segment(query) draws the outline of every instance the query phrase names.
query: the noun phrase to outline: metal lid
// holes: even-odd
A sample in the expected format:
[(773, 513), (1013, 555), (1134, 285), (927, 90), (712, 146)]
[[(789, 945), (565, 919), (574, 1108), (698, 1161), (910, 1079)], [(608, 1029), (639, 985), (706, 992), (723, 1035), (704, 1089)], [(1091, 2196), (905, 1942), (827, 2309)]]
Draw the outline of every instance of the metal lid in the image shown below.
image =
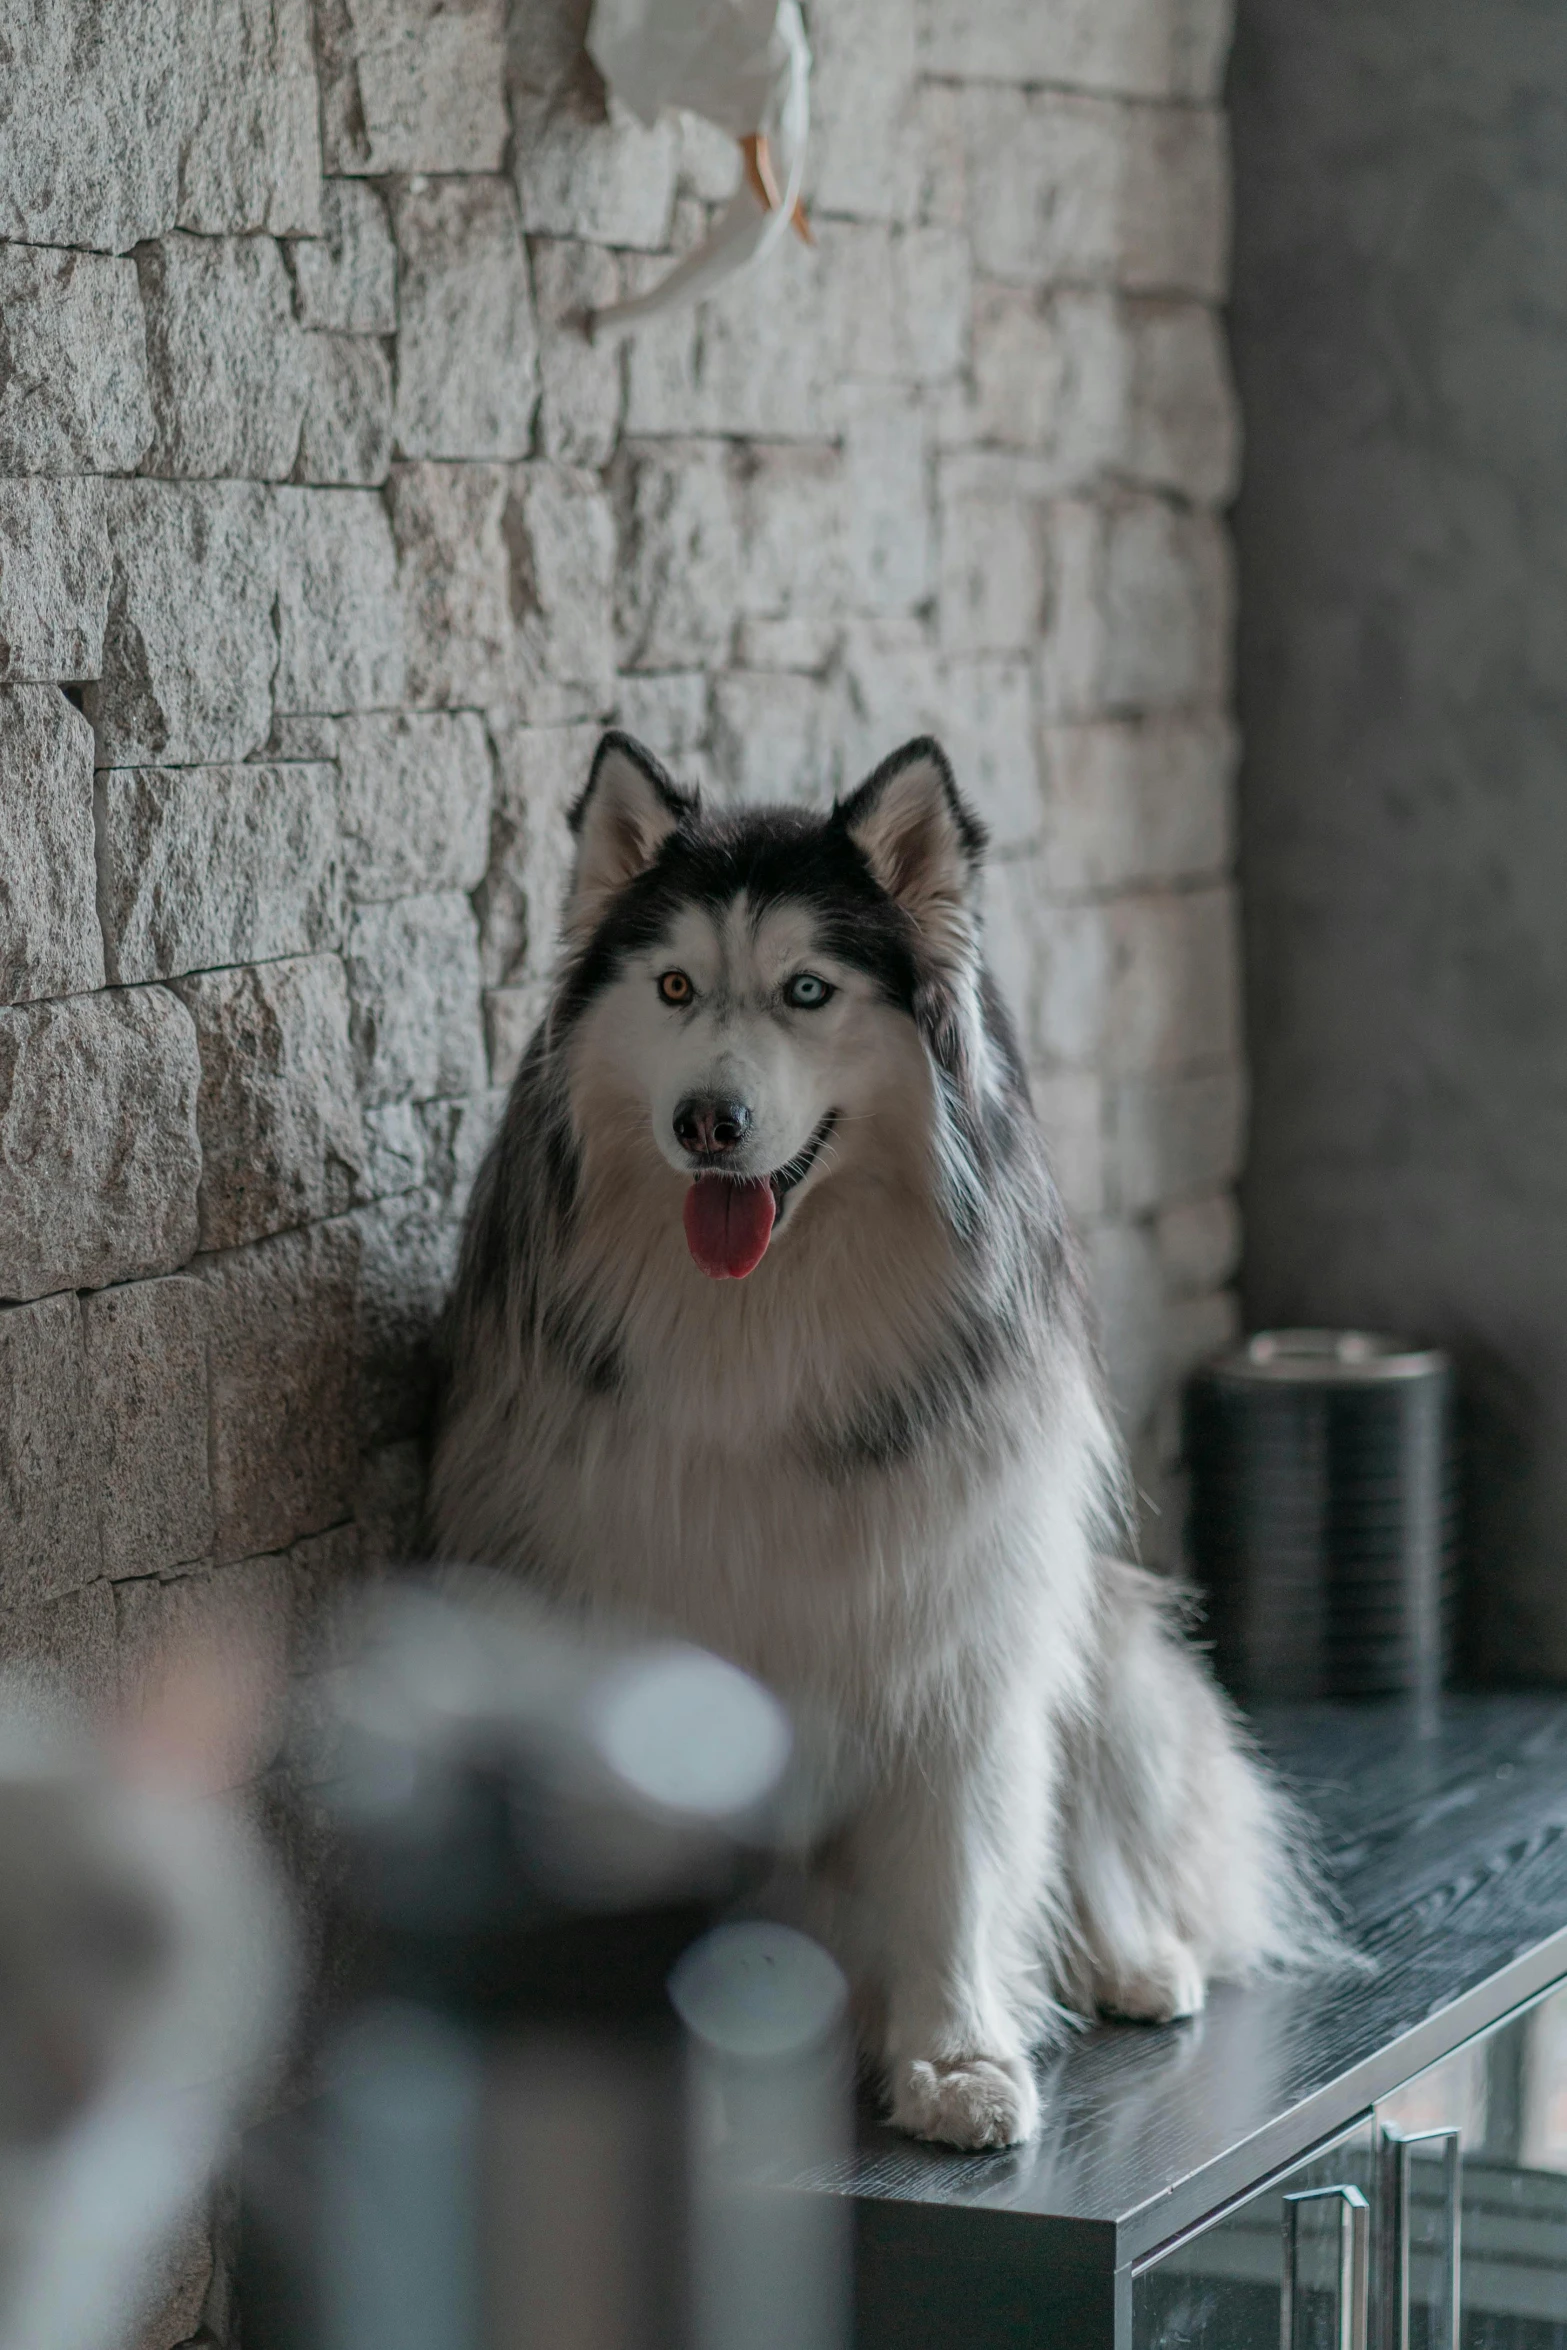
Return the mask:
[(1239, 1348), (1210, 1366), (1223, 1379), (1305, 1385), (1351, 1384), (1437, 1376), (1448, 1368), (1448, 1358), (1441, 1350), (1413, 1348), (1407, 1341), (1376, 1333), (1305, 1328), (1257, 1332)]

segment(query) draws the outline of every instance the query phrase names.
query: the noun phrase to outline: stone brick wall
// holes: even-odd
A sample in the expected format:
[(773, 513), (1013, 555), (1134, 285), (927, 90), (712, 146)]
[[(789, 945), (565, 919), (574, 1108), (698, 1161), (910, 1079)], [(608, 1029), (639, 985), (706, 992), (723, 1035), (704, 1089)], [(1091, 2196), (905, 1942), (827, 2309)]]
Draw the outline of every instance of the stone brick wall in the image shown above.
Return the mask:
[(1241, 1087), (1230, 865), (1229, 562), (1223, 525), (1237, 446), (1218, 318), (1228, 266), (1222, 0), (820, 0), (810, 199), (818, 243), (618, 349), (589, 346), (577, 313), (662, 272), (732, 184), (734, 153), (696, 122), (607, 119), (569, 8), (471, 1), (226, 0), (26, 0), (0, 88), (0, 1307), (0, 1639), (107, 1692), (181, 1609), (212, 1604), (290, 1642), (319, 1589), (405, 1541), (417, 1502), (428, 1339), (467, 1184), (541, 998), (571, 799), (601, 723), (614, 716), (715, 792), (821, 797), (918, 728), (940, 731), (996, 837), (991, 936), (1098, 1282), (1116, 1386), (1150, 1494), (1162, 1488), (1176, 1373), (1230, 1330)]

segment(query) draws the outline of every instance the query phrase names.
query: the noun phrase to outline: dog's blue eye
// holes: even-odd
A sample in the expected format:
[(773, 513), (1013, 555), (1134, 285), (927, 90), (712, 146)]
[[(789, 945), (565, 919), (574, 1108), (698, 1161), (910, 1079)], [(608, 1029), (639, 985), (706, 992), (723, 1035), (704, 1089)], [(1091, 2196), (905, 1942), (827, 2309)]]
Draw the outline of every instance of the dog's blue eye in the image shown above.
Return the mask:
[(830, 984), (815, 974), (806, 972), (795, 975), (785, 986), (784, 997), (787, 1004), (794, 1008), (812, 1009), (819, 1008), (827, 1002), (835, 991)]

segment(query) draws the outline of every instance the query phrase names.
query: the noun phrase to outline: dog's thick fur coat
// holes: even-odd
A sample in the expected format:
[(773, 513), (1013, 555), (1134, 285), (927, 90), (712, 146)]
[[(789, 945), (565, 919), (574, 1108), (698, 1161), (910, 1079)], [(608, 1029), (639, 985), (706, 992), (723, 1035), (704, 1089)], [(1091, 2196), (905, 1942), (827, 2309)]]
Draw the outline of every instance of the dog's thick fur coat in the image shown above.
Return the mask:
[[(894, 2118), (912, 2132), (964, 2146), (1007, 2144), (1030, 2133), (1038, 2105), (1028, 2052), (1073, 2010), (1164, 2020), (1198, 2009), (1207, 1985), (1325, 1946), (1313, 1902), (1288, 1854), (1291, 1821), (1153, 1578), (1106, 1556), (1123, 1537), (1124, 1470), (1099, 1376), (1083, 1289), (1006, 1016), (983, 965), (974, 901), (984, 838), (933, 742), (909, 744), (824, 819), (789, 810), (707, 813), (628, 738), (608, 736), (576, 814), (577, 861), (556, 987), (475, 1190), (450, 1324), (450, 1371), (431, 1504), (440, 1554), (512, 1569), (569, 1605), (679, 1632), (742, 1663), (872, 1758), (860, 1799), (821, 1867), (822, 1924), (843, 1957)], [(723, 1175), (772, 1182), (778, 1229), (748, 1279), (707, 1279), (688, 1253), (681, 1216), (694, 1176), (713, 1184), (716, 1146), (681, 1116), (694, 1099), (744, 1107)]]

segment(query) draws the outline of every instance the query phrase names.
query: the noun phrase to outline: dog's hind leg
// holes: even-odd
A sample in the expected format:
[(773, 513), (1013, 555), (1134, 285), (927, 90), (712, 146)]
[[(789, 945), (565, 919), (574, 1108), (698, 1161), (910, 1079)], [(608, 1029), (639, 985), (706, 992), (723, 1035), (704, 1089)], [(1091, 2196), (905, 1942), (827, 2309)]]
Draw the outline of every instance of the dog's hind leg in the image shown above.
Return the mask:
[(1175, 1619), (1180, 1596), (1136, 1568), (1105, 1562), (1098, 1669), (1088, 1713), (1068, 1734), (1064, 1776), (1065, 1858), (1075, 1916), (1063, 1992), (1078, 2006), (1164, 2022), (1201, 2008), (1209, 1981), (1332, 1955), (1335, 1939), (1299, 1863), (1300, 1831), (1289, 1803), (1254, 1755), (1203, 1659), (1184, 1639)]

